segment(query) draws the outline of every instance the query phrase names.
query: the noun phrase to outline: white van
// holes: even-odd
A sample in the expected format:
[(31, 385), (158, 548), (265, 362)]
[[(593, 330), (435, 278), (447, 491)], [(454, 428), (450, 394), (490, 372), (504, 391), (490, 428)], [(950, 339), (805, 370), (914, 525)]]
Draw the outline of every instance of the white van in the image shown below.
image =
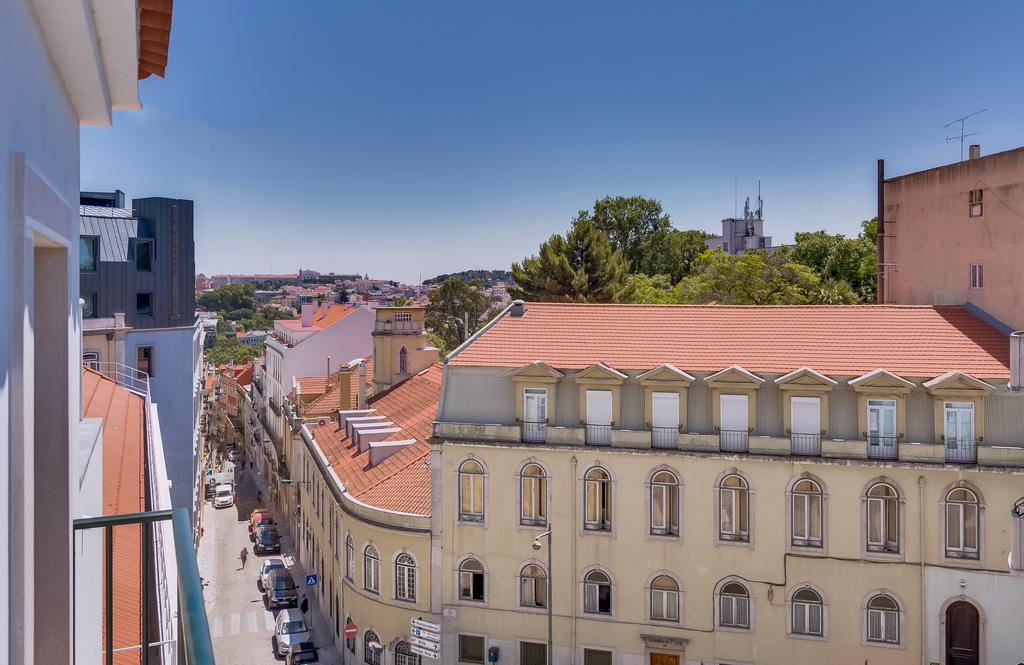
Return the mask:
[(214, 506), (217, 508), (234, 506), (234, 493), (233, 486), (228, 484), (220, 484), (215, 488)]

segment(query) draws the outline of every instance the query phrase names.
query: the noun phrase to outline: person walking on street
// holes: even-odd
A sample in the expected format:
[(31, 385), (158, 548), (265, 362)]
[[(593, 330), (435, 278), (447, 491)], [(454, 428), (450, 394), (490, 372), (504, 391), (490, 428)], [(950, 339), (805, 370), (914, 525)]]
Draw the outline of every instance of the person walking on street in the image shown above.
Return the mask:
[(308, 612), (309, 606), (308, 600), (306, 596), (304, 596), (300, 604), (300, 609), (303, 614), (305, 614)]
[(248, 553), (247, 547), (243, 546), (243, 547), (240, 553), (240, 558), (243, 571), (246, 564)]
[(257, 503), (262, 503), (262, 493), (260, 489), (257, 489), (256, 493)]

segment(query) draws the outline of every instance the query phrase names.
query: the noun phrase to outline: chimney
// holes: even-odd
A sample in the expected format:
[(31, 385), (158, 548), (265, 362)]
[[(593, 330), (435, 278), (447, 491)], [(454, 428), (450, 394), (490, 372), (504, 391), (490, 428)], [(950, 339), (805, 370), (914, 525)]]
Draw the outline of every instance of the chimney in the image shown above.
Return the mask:
[(980, 148), (980, 144), (971, 144), (969, 147), (969, 159), (972, 160), (979, 158), (981, 155)]
[(359, 363), (357, 377), (357, 409), (365, 409), (366, 407), (367, 394), (366, 387), (366, 366), (365, 361)]
[(301, 304), (301, 324), (303, 328), (310, 327), (312, 326), (312, 320), (316, 307), (315, 303), (309, 302)]
[(509, 315), (515, 317), (522, 317), (526, 312), (526, 308), (525, 304), (523, 300), (517, 299), (512, 302), (511, 307), (509, 311)]
[(1010, 333), (1010, 376), (1009, 389), (1015, 392), (1024, 392), (1024, 331), (1018, 331)]
[(321, 317), (322, 317), (326, 316), (329, 309), (330, 305), (325, 299), (321, 304), (320, 308), (321, 310)]
[(338, 370), (338, 378), (339, 402), (343, 410), (353, 409), (355, 405), (350, 403), (351, 397), (351, 369), (343, 366)]

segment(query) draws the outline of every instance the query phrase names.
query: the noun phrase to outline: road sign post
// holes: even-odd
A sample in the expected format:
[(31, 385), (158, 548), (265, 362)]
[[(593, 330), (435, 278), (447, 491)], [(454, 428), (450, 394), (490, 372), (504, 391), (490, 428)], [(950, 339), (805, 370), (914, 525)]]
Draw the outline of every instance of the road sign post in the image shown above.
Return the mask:
[(440, 653), (441, 629), (440, 624), (417, 618), (410, 621), (410, 649), (416, 655), (436, 661), (440, 661), (441, 657)]
[(318, 574), (307, 574), (305, 577), (305, 582), (307, 587), (316, 586), (318, 583)]

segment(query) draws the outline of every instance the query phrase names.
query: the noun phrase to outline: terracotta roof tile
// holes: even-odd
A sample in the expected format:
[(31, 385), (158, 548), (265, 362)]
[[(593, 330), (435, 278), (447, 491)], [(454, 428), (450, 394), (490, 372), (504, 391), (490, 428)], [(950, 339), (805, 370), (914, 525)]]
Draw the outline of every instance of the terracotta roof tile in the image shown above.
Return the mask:
[[(111, 515), (141, 512), (145, 510), (145, 400), (93, 370), (83, 368), (83, 413), (86, 418), (102, 418), (103, 502), (103, 515)], [(137, 524), (114, 527), (114, 577), (113, 581), (114, 649), (141, 644), (141, 529)], [(139, 663), (139, 652), (128, 651), (115, 654), (115, 663)]]
[(320, 308), (316, 309), (312, 317), (312, 326), (304, 329), (301, 319), (287, 319), (275, 320), (275, 324), (279, 324), (292, 330), (300, 331), (315, 328), (319, 330), (325, 329), (344, 319), (351, 314), (361, 309), (357, 306), (345, 303), (347, 304), (333, 304), (329, 306), (326, 314), (323, 314)]
[(602, 361), (617, 369), (646, 370), (668, 362), (685, 371), (716, 371), (736, 363), (753, 372), (785, 373), (805, 365), (825, 374), (855, 376), (880, 367), (910, 377), (932, 377), (954, 368), (982, 378), (1001, 379), (1009, 376), (1009, 345), (1006, 336), (961, 306), (892, 306), (870, 305), (824, 306), (621, 305), (528, 303), (524, 317), (504, 316), (449, 362), (457, 366), (518, 367), (539, 359), (556, 368), (581, 369)]
[(430, 515), (430, 499), (429, 440), (438, 405), (442, 371), (440, 363), (434, 365), (368, 400), (368, 405), (403, 429), (401, 433), (390, 436), (389, 440), (416, 439), (414, 443), (397, 452), (374, 466), (369, 466), (369, 451), (360, 453), (336, 421), (310, 428), (315, 440), (350, 493), (358, 500), (386, 510), (422, 515)]

